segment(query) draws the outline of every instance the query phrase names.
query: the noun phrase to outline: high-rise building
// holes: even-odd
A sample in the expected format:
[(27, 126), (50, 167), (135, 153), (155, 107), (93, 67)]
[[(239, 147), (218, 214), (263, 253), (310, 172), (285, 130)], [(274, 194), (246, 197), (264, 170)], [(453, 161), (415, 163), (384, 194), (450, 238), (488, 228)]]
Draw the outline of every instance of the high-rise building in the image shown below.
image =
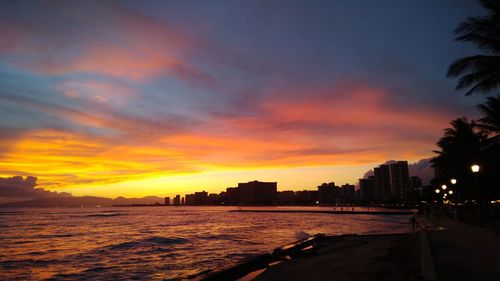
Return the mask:
[(399, 198), (404, 200), (408, 198), (408, 194), (410, 185), (409, 180), (409, 170), (407, 161), (398, 161), (390, 165), (391, 181), (391, 196)]
[(174, 198), (173, 203), (173, 205), (177, 206), (180, 205), (181, 201), (180, 203), (181, 199), (180, 201), (180, 195), (176, 195)]
[(370, 176), (369, 178), (359, 180), (360, 193), (361, 201), (366, 202), (374, 201), (375, 199), (375, 183), (374, 176)]
[(335, 204), (336, 202), (335, 183), (333, 182), (329, 182), (331, 183), (324, 183), (317, 187), (318, 189), (318, 200), (320, 204)]
[(169, 204), (170, 206), (170, 197), (165, 197), (164, 200), (164, 205), (168, 206)]
[(277, 182), (261, 182), (256, 180), (246, 183), (238, 183), (238, 187), (236, 193), (238, 194), (238, 198), (239, 204), (274, 204), (277, 200)]
[(350, 184), (345, 184), (341, 186), (340, 185), (339, 191), (341, 192), (341, 196), (340, 201), (338, 200), (336, 200), (340, 202), (349, 204), (354, 202), (355, 200), (355, 186)]
[(208, 201), (208, 193), (204, 191), (200, 192), (196, 192), (194, 193), (195, 199), (195, 205), (206, 205)]
[(389, 165), (380, 165), (380, 166), (374, 169), (375, 196), (375, 199), (380, 201), (381, 200), (385, 200), (389, 199), (392, 195), (391, 194), (391, 184), (390, 169)]
[(410, 176), (410, 186), (409, 197), (409, 201), (417, 201), (419, 197), (423, 196), (422, 179), (416, 176), (412, 176), (411, 178)]

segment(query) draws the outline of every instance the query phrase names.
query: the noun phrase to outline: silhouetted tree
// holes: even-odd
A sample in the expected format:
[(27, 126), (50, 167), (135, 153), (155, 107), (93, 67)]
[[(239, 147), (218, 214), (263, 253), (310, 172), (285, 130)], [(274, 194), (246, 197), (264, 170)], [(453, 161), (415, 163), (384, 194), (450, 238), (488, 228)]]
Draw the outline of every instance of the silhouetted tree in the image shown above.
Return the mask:
[(439, 155), (431, 160), (433, 167), (437, 170), (438, 177), (448, 180), (452, 178), (456, 178), (461, 183), (465, 186), (470, 186), (471, 179), (470, 174), (470, 165), (481, 160), (482, 156), (482, 150), (486, 143), (487, 138), (485, 133), (476, 127), (474, 121), (470, 122), (465, 118), (454, 119), (451, 123), (452, 127), (445, 129), (445, 135), (436, 143), (441, 151), (433, 151)]
[(479, 119), (477, 126), (481, 129), (487, 132), (491, 137), (493, 143), (500, 143), (500, 96), (495, 97), (488, 97), (486, 102), (477, 106), (483, 115), (483, 118)]
[(483, 54), (462, 58), (457, 60), (449, 67), (447, 77), (460, 77), (455, 90), (462, 90), (467, 89), (466, 95), (470, 95), (476, 93), (487, 93), (497, 88), (500, 83), (500, 2), (495, 0), (480, 0), (481, 5), (487, 9), (489, 13), (486, 17), (469, 17), (466, 21), (459, 24), (455, 31), (456, 36), (455, 40), (475, 43), (483, 52)]
[(498, 167), (500, 167), (500, 96), (488, 97), (485, 103), (477, 105), (483, 116), (478, 122), (477, 127), (484, 131), (488, 134), (489, 138), (482, 152), (484, 168), (482, 177), (485, 188), (485, 192), (486, 198), (499, 198), (500, 194), (500, 175), (498, 172)]

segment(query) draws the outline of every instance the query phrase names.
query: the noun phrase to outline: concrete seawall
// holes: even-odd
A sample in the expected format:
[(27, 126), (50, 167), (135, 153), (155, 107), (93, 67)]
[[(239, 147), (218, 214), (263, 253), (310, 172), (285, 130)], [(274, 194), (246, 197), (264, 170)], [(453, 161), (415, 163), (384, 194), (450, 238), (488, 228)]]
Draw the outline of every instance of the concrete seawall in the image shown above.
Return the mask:
[(362, 235), (346, 235), (332, 236), (318, 235), (278, 248), (272, 253), (256, 257), (228, 269), (212, 273), (200, 278), (204, 280), (334, 280), (385, 280), (392, 281), (409, 280), (421, 275), (420, 256), (420, 237), (419, 232), (402, 234)]

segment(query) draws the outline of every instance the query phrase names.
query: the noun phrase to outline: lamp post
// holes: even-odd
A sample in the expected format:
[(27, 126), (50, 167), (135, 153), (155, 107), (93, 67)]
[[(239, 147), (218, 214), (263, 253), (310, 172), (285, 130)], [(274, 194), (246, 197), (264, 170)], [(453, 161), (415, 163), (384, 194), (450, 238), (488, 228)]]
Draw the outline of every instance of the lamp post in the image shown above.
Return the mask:
[[(458, 222), (461, 220), (461, 211), (460, 207), (461, 195), (460, 197), (461, 190), (458, 190), (456, 184), (457, 184), (457, 180), (455, 178), (451, 178), (450, 181), (453, 187), (453, 188), (456, 192), (456, 197), (455, 195), (456, 200), (455, 209), (454, 219), (457, 223)], [(451, 195), (454, 193), (451, 189), (448, 193)]]
[(457, 185), (457, 180), (455, 178), (451, 178), (453, 179), (450, 179), (451, 184), (455, 187), (454, 188), (457, 192), (457, 203), (460, 203), (460, 193), (458, 189), (457, 191), (456, 183)]
[(475, 189), (476, 195), (476, 199), (479, 203), (479, 193), (478, 182), (477, 177), (478, 179), (478, 173), (480, 169), (480, 166), (478, 164), (474, 164), (472, 165), (471, 166), (471, 171), (473, 172), (474, 176)]
[(482, 224), (482, 212), (480, 202), (480, 196), (478, 184), (478, 173), (480, 170), (480, 166), (477, 164), (472, 164), (470, 168), (471, 168), (471, 170), (474, 175), (474, 179), (476, 196), (476, 203), (478, 208), (479, 214), (479, 222), (481, 226)]

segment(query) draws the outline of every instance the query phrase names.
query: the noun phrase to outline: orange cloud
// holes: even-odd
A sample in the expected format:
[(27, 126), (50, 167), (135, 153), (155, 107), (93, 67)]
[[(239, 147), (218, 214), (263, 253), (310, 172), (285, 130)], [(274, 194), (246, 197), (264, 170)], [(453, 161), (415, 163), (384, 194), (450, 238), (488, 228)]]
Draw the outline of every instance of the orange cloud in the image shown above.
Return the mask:
[[(102, 42), (95, 43), (84, 48), (83, 52), (74, 58), (61, 64), (49, 63), (40, 64), (35, 66), (36, 69), (45, 73), (54, 74), (59, 74), (85, 72), (101, 74), (134, 79), (141, 79), (165, 73), (177, 67), (180, 63), (176, 58), (168, 55), (168, 51), (159, 49), (153, 50), (138, 48), (131, 46), (118, 46), (109, 44)], [(157, 44), (154, 42), (144, 42), (144, 44)]]
[(57, 88), (60, 91), (66, 96), (72, 98), (80, 98), (89, 100), (96, 103), (107, 103), (111, 102), (115, 105), (123, 106), (127, 97), (133, 96), (136, 92), (128, 87), (126, 87), (115, 83), (101, 82), (89, 80), (89, 81), (70, 80), (62, 82)]
[(43, 183), (49, 182), (58, 186), (78, 186), (83, 184), (119, 182), (140, 177), (146, 177), (156, 173), (168, 174), (180, 171), (184, 172), (190, 168), (183, 167), (182, 161), (172, 161), (172, 159), (179, 159), (176, 152), (149, 146), (132, 146), (118, 143), (110, 138), (94, 137), (87, 135), (68, 133), (52, 130), (39, 130), (27, 134), (13, 145), (9, 149), (3, 156), (0, 162), (2, 174), (23, 174), (27, 172), (38, 175)]
[[(380, 89), (351, 86), (343, 89), (349, 94), (339, 97), (335, 87), (308, 97), (291, 94), (287, 99), (271, 96), (255, 105), (251, 114), (237, 115), (213, 116), (197, 123), (188, 125), (176, 124), (175, 130), (161, 130), (162, 120), (148, 119), (102, 112), (82, 112), (64, 107), (32, 102), (33, 106), (63, 117), (76, 123), (121, 132), (107, 137), (85, 134), (52, 130), (40, 130), (25, 134), (13, 144), (1, 159), (0, 170), (6, 175), (29, 173), (38, 176), (42, 183), (56, 183), (60, 187), (80, 187), (135, 182), (130, 184), (130, 188), (139, 188), (143, 179), (180, 175), (185, 176), (236, 170), (311, 167), (361, 167), (359, 177), (370, 163), (381, 163), (388, 159), (405, 159), (414, 161), (431, 156), (431, 144), (438, 138), (450, 117), (446, 112), (417, 107), (402, 107), (394, 104), (390, 98), (393, 93)], [(315, 184), (313, 177), (310, 183)]]
[[(4, 39), (0, 43), (0, 56), (4, 57), (6, 62), (44, 74), (59, 75), (78, 73), (89, 73), (138, 80), (163, 75), (173, 76), (197, 85), (211, 86), (215, 83), (212, 77), (187, 62), (186, 58), (200, 44), (185, 34), (170, 27), (167, 23), (157, 21), (140, 13), (128, 9), (117, 3), (96, 3), (89, 1), (77, 9), (66, 3), (58, 3), (49, 10), (44, 7), (38, 7), (44, 12), (39, 16), (32, 16), (22, 13), (7, 19), (0, 19), (0, 33)], [(70, 22), (61, 22), (66, 17), (72, 18)], [(34, 9), (38, 5), (34, 4), (28, 8)]]

